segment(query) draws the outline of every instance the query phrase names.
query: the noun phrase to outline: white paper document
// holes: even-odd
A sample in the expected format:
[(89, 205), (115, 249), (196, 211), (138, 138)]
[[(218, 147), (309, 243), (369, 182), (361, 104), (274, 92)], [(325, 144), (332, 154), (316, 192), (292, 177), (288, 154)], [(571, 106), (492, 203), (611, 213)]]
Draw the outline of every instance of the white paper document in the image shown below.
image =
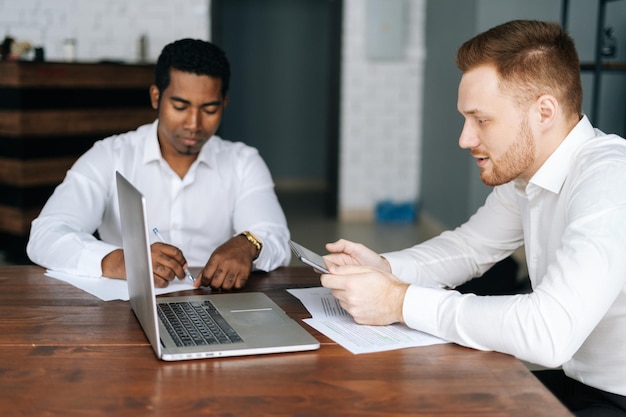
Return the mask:
[(446, 341), (423, 332), (411, 329), (403, 324), (396, 324), (384, 326), (370, 326), (357, 324), (349, 314), (340, 306), (339, 302), (331, 293), (330, 289), (321, 287), (293, 289), (286, 290), (300, 300), (312, 316), (312, 319), (304, 319), (304, 321), (354, 354), (377, 352), (412, 347), (446, 343)]
[[(108, 278), (104, 277), (90, 277), (74, 275), (51, 270), (47, 270), (45, 274), (46, 276), (64, 281), (74, 286), (99, 298), (104, 301), (119, 300), (127, 301), (129, 297), (126, 280)], [(193, 284), (187, 280), (181, 280), (175, 279), (165, 288), (155, 288), (155, 294), (158, 295), (179, 291), (194, 289)]]

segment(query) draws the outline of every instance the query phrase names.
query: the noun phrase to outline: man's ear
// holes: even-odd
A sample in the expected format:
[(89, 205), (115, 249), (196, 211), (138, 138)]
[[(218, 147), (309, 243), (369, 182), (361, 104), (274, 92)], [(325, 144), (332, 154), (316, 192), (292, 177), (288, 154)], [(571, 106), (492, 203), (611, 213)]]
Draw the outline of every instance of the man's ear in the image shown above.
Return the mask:
[(153, 109), (158, 110), (159, 106), (159, 102), (160, 94), (159, 90), (157, 86), (153, 84), (153, 85), (150, 86), (149, 93), (150, 97), (151, 105)]
[(545, 128), (552, 126), (555, 122), (559, 112), (560, 108), (558, 100), (553, 96), (548, 94), (544, 94), (537, 99), (536, 103), (538, 112), (539, 120), (539, 124)]

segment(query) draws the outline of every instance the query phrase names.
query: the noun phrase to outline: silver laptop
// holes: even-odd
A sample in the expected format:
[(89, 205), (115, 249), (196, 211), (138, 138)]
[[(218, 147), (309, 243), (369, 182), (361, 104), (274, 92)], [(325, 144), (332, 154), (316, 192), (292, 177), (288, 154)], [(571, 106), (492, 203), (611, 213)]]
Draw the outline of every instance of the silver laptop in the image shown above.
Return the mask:
[(320, 343), (262, 292), (249, 292), (180, 296), (155, 296), (148, 224), (145, 198), (135, 187), (118, 172), (116, 172), (117, 189), (120, 211), (124, 254), (130, 302), (131, 307), (151, 344), (157, 357), (168, 361), (313, 350), (319, 348)]

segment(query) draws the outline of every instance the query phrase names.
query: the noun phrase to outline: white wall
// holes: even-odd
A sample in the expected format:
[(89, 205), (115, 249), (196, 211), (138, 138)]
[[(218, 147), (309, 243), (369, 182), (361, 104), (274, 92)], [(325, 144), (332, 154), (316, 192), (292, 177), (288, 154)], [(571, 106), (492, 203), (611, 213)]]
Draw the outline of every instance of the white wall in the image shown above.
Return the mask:
[(134, 62), (138, 59), (139, 51), (138, 47), (140, 35), (147, 35), (148, 61), (155, 61), (164, 45), (174, 40), (185, 37), (208, 39), (209, 33), (209, 0), (102, 0), (98, 1), (86, 0), (0, 0), (0, 39), (8, 35), (19, 41), (29, 41), (35, 46), (44, 46), (46, 61), (62, 61), (64, 57), (63, 44), (65, 39), (72, 38), (77, 39), (76, 56), (77, 61), (89, 61), (110, 60)]
[(345, 0), (344, 5), (340, 145), (339, 199), (340, 217), (345, 220), (358, 219), (371, 219), (376, 202), (387, 199), (399, 202), (415, 202), (419, 199), (420, 152), (422, 113), (422, 87), (425, 52), (424, 25), (426, 0), (407, 0), (405, 56), (398, 60), (372, 60), (367, 58), (366, 32), (367, 2), (363, 0)]

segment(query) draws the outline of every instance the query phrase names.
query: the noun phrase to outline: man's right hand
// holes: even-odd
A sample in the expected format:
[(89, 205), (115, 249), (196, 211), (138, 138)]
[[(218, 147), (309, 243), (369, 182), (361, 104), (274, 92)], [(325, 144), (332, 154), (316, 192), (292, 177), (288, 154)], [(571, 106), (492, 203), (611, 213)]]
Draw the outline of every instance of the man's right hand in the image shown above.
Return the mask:
[(185, 275), (184, 268), (187, 267), (187, 262), (181, 250), (174, 246), (164, 243), (157, 242), (151, 245), (151, 254), (153, 266), (154, 282), (156, 287), (163, 288), (168, 286), (170, 281), (174, 280), (177, 276), (181, 280), (185, 279)]
[[(168, 244), (158, 242), (151, 245), (151, 252), (153, 272), (153, 276), (155, 287), (164, 288), (168, 286), (170, 281), (174, 280), (177, 276), (180, 279), (185, 279), (185, 274), (184, 269), (188, 264), (182, 252), (179, 248)], [(102, 266), (103, 276), (111, 278), (126, 279), (126, 274), (124, 260), (124, 255), (122, 249), (117, 249), (104, 257), (102, 261)]]

